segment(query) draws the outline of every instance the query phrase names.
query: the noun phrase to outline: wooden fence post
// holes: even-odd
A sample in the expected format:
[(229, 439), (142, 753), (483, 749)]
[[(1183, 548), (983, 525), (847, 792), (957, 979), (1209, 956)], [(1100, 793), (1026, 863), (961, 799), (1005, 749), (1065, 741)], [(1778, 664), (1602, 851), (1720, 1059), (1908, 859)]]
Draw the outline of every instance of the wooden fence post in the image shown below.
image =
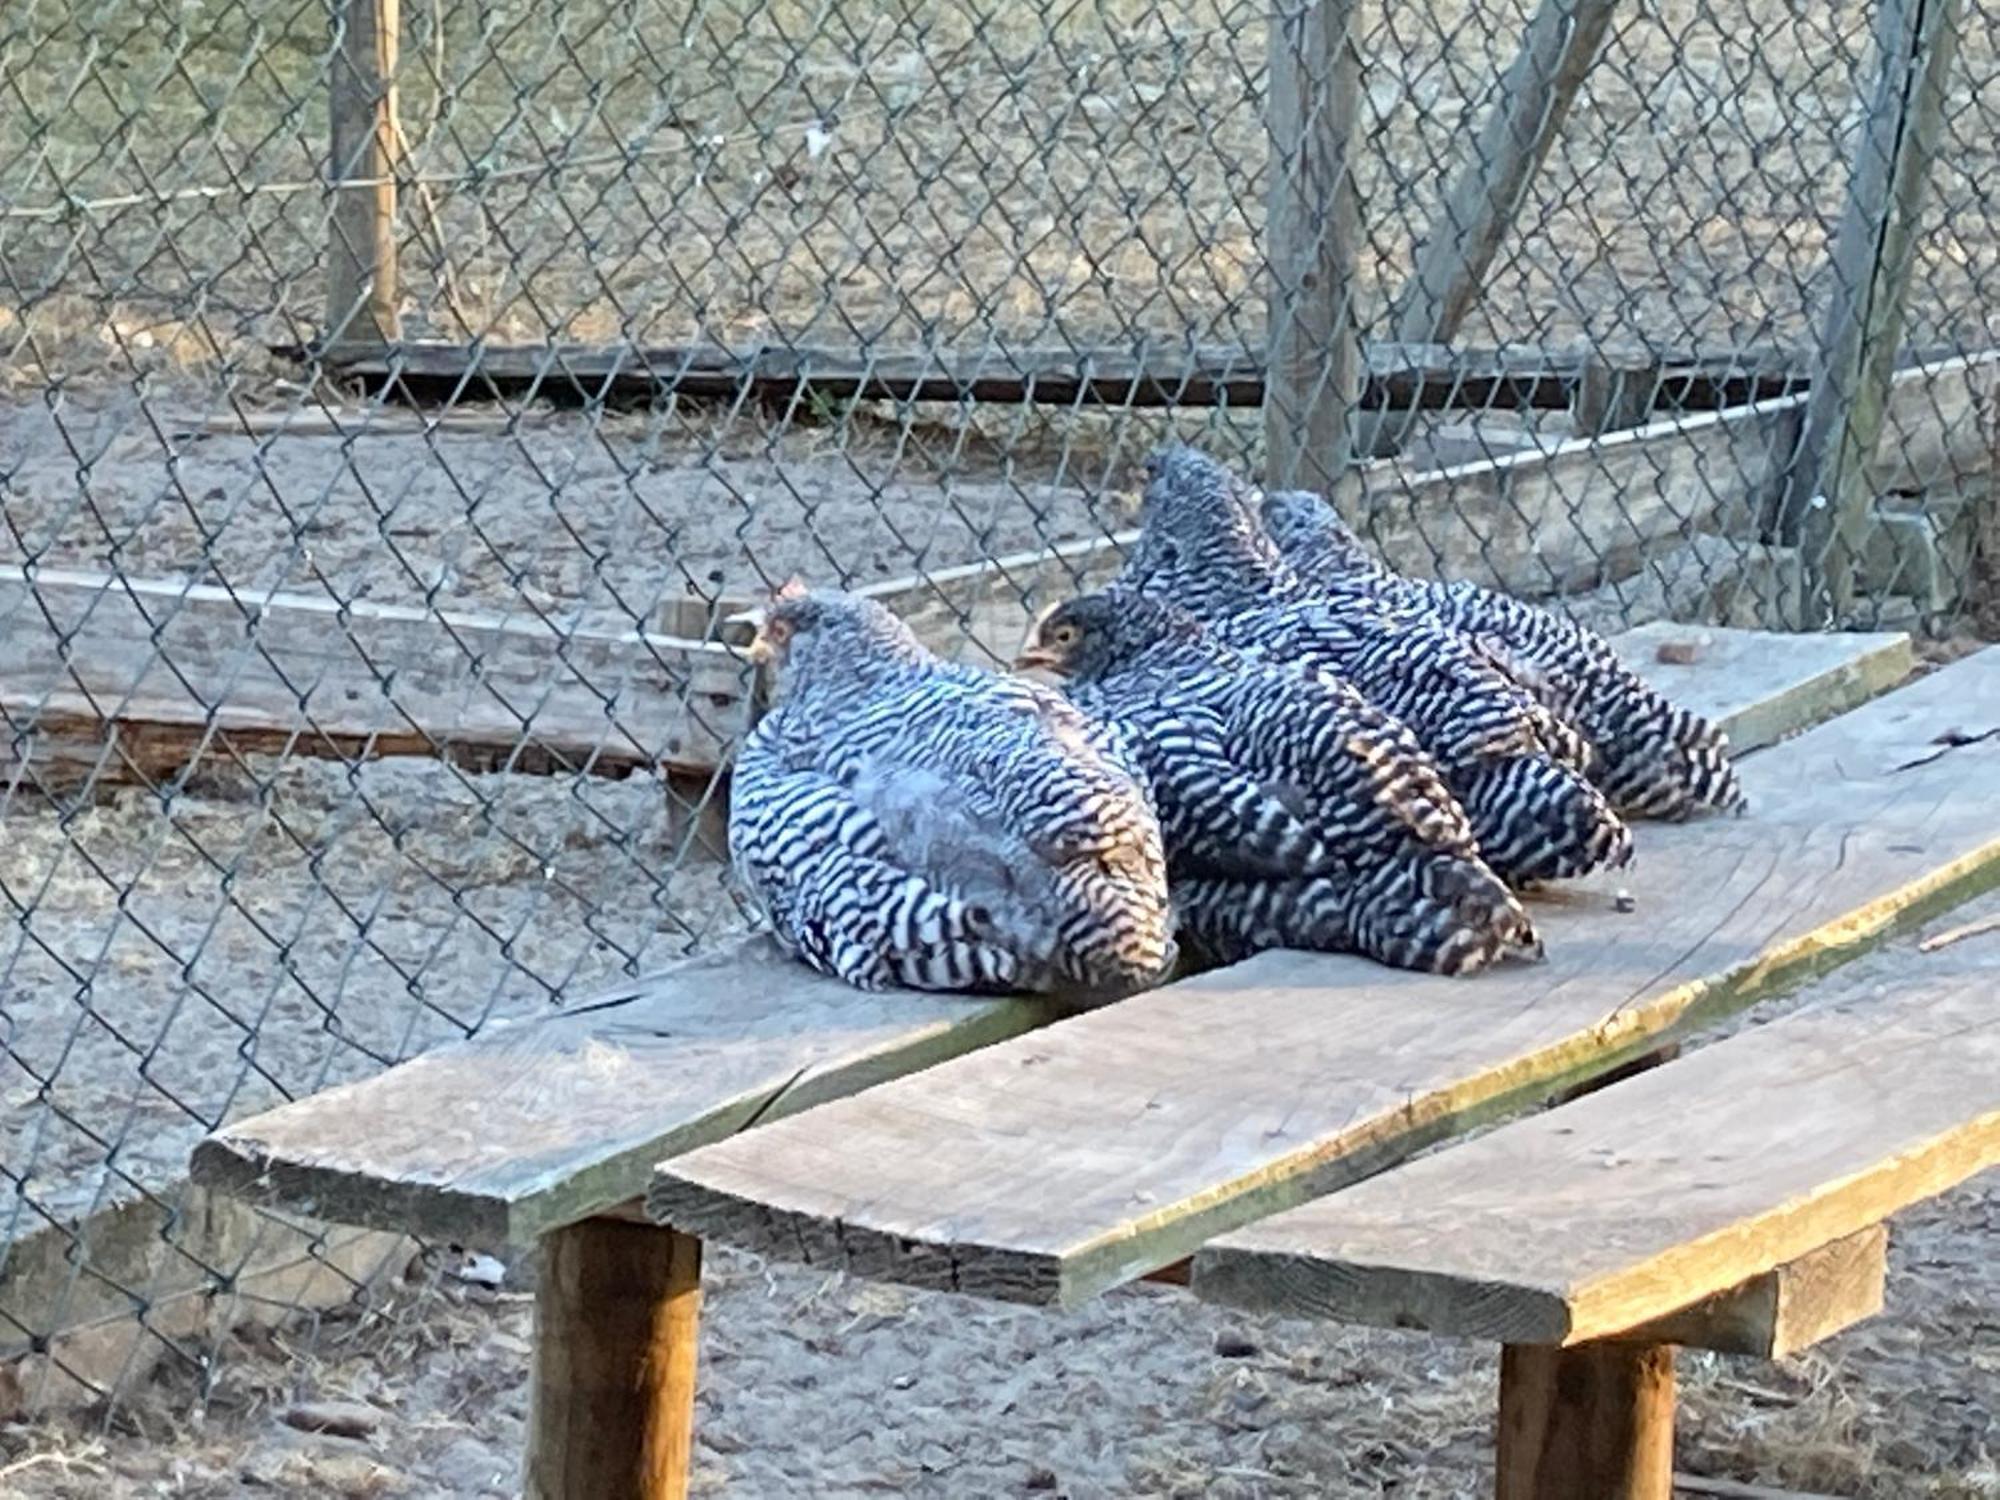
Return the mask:
[(1667, 1345), (1597, 1342), (1568, 1348), (1509, 1344), (1502, 1349), (1495, 1500), (1668, 1500), (1671, 1494), (1675, 1392), (1674, 1350)]
[(1351, 461), (1350, 426), (1361, 386), (1361, 356), (1353, 300), (1353, 274), (1360, 229), (1351, 158), (1358, 137), (1359, 65), (1354, 34), (1357, 0), (1276, 0), (1270, 19), (1268, 114), (1271, 177), (1267, 227), (1269, 273), (1268, 372), (1264, 403), (1267, 484), (1331, 492)]
[[(1389, 319), (1395, 341), (1406, 344), (1449, 343), (1457, 334), (1478, 295), (1533, 180), (1601, 48), (1618, 0), (1542, 0), (1465, 157), (1446, 187), (1436, 216), (1418, 246), (1415, 268), (1391, 301)], [(1413, 413), (1390, 410), (1366, 424), (1365, 452), (1382, 456), (1395, 451), (1407, 436)]]
[(1914, 264), (1915, 238), (1941, 130), (1945, 85), (1956, 51), (1959, 0), (1879, 0), (1875, 42), (1879, 71), (1832, 253), (1832, 289), (1800, 444), (1792, 456), (1781, 513), (1781, 537), (1801, 549), (1802, 577), (1794, 625), (1808, 629), (1846, 620), (1853, 603), (1855, 558), (1866, 533), (1871, 505), (1867, 470), (1879, 446)]
[(691, 1456), (701, 1283), (701, 1240), (669, 1229), (611, 1218), (589, 1219), (552, 1232), (542, 1241), (525, 1491), (529, 1500), (685, 1500)]
[(329, 76), (330, 178), (334, 185), (329, 230), (325, 343), (329, 346), (381, 345), (399, 338), (395, 171), (400, 142), (396, 100), (400, 0), (334, 0), (335, 35)]

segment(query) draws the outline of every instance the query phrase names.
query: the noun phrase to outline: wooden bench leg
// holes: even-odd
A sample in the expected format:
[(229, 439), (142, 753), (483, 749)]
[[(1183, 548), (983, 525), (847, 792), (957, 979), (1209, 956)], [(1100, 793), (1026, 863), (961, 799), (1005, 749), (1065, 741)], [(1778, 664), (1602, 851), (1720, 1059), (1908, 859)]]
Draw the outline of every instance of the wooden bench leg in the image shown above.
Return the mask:
[(1510, 1344), (1502, 1350), (1496, 1500), (1668, 1500), (1671, 1494), (1675, 1395), (1674, 1351), (1671, 1345), (1593, 1343), (1567, 1348)]
[(684, 1500), (691, 1454), (700, 1303), (701, 1240), (669, 1229), (610, 1219), (592, 1219), (553, 1232), (542, 1241), (525, 1492), (530, 1500)]

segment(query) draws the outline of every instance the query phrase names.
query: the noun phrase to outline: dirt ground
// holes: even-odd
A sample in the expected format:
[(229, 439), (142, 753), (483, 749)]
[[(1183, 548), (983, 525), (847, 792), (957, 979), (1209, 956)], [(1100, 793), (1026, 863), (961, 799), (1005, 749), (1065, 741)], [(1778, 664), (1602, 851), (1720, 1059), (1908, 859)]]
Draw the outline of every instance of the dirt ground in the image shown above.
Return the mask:
[(1104, 462), (1044, 465), (1016, 447), (1014, 472), (976, 435), (918, 431), (901, 445), (874, 426), (780, 428), (752, 413), (733, 420), (711, 408), (698, 418), (527, 410), (513, 434), (446, 424), (427, 436), (411, 413), (387, 410), (355, 423), (351, 436), (211, 434), (202, 424), (229, 412), (213, 391), (185, 382), (146, 402), (100, 389), (57, 405), (0, 399), (0, 491), (7, 503), (0, 562), (222, 581), (246, 592), (277, 590), (472, 610), (563, 610), (612, 627), (657, 626), (662, 607), (689, 596), (752, 598), (796, 574), (822, 584), (853, 585), (1106, 535), (1130, 521), (1115, 501), (1094, 499), (1098, 486), (1128, 487)]
[[(1135, 1286), (1065, 1315), (923, 1293), (717, 1252), (708, 1263), (695, 1492), (721, 1496), (1147, 1497), (1471, 1497), (1485, 1492), (1496, 1375), (1495, 1351), (1395, 1333), (1343, 1329), (1206, 1308), (1178, 1290)], [(0, 1429), (0, 1493), (12, 1500), (89, 1500), (112, 1496), (505, 1496), (515, 1493), (528, 1395), (529, 1267), (495, 1289), (433, 1274), (319, 1319), (268, 1330), (246, 1326), (221, 1349), (205, 1387), (187, 1367), (164, 1369), (103, 1420)], [(1895, 1220), (1888, 1312), (1796, 1358), (1771, 1365), (1683, 1352), (1679, 1469), (1854, 1500), (1993, 1500), (2000, 1488), (2000, 1177), (1994, 1172)], [(1886, 993), (1922, 963), (1911, 936), (1756, 1014), (1764, 1020), (1820, 999)], [(296, 1402), (354, 1401), (370, 1409), (364, 1437), (304, 1434), (281, 1420)], [(2000, 908), (1992, 895), (1932, 923), (1933, 935)], [(2000, 931), (1968, 939), (2000, 978)]]

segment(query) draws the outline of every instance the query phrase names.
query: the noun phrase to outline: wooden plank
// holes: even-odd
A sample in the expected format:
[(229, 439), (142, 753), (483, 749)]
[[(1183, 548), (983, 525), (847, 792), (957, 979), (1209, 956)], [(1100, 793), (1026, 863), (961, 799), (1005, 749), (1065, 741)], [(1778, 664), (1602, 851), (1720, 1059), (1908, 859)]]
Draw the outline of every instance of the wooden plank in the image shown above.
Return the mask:
[(1649, 553), (1637, 572), (1583, 593), (1568, 593), (1542, 602), (1586, 627), (1608, 636), (1660, 620), (1742, 628), (1768, 628), (1786, 619), (1798, 576), (1797, 550), (1729, 536), (1701, 533), (1682, 544)]
[[(1682, 539), (1699, 574), (1722, 569), (1712, 552), (1732, 553), (1730, 588), (1753, 556), (1773, 572), (1761, 544), (1709, 534), (1711, 528), (1755, 529), (1773, 507), (1806, 397), (1794, 396), (1692, 417), (1680, 417), (1605, 438), (1591, 437), (1417, 474), (1390, 460), (1362, 466), (1360, 526), (1383, 557), (1402, 572), (1466, 580), (1534, 599), (1595, 588), (1607, 596), (1606, 575), (1644, 592), (1643, 572), (1661, 565), (1661, 551)], [(1039, 605), (1114, 577), (1138, 532), (1123, 529), (1110, 535), (870, 585), (865, 591), (916, 620), (928, 643), (948, 655), (988, 663), (1007, 660)], [(1981, 416), (2000, 400), (2000, 350), (1901, 370), (1891, 388), (1888, 423), (1878, 454), (1878, 480), (1888, 485), (1906, 470), (1932, 484), (1941, 475), (1970, 476), (1992, 468), (1990, 429)], [(1598, 623), (1615, 598), (1591, 599), (1592, 623)], [(1684, 607), (1688, 590), (1667, 590), (1667, 603)]]
[[(1265, 348), (1238, 343), (1082, 349), (1026, 347), (965, 352), (837, 349), (800, 345), (503, 345), (410, 341), (387, 348), (336, 348), (323, 353), (326, 366), (372, 387), (397, 386), (410, 395), (462, 397), (537, 392), (617, 402), (652, 401), (668, 395), (706, 399), (752, 399), (788, 406), (814, 394), (832, 400), (1012, 404), (1256, 408), (1265, 395)], [(1680, 411), (1710, 410), (1793, 394), (1805, 387), (1810, 375), (1782, 348), (1662, 351), (1511, 346), (1472, 349), (1376, 342), (1365, 346), (1362, 405), (1407, 410), (1569, 409), (1582, 383), (1611, 375), (1653, 384)], [(273, 353), (303, 363), (313, 354), (300, 346), (277, 346)]]
[[(1752, 533), (1776, 507), (1809, 393), (1713, 412), (1673, 417), (1606, 436), (1579, 437), (1552, 446), (1413, 476), (1391, 461), (1363, 467), (1364, 503), (1356, 523), (1386, 560), (1403, 572), (1473, 581), (1527, 597), (1580, 590), (1632, 573), (1661, 545), (1704, 532)], [(1891, 381), (1877, 463), (1887, 463), (1907, 435), (1937, 432), (1962, 473), (1982, 472), (1993, 464), (1977, 422), (1950, 427), (1944, 412), (1983, 408), (1993, 397), (2000, 350), (1901, 369)]]
[(598, 1214), (640, 1194), (653, 1161), (1016, 1034), (1055, 1016), (1053, 1002), (860, 992), (789, 961), (762, 940), (730, 946), (552, 1019), (490, 1028), (474, 1041), (438, 1048), (376, 1077), (333, 1089), (225, 1127), (195, 1148), (191, 1173), (197, 1182), (338, 1222), (390, 1228), (471, 1246), (526, 1245), (548, 1230)]
[[(1991, 965), (1959, 949), (1922, 957), (1893, 992), (1833, 1002), (1737, 1036), (1614, 1087), (1219, 1240), (1196, 1256), (1195, 1284), (1200, 1296), (1241, 1306), (1520, 1343), (1573, 1344), (1630, 1331), (1858, 1233), (2000, 1161), (2000, 1002)], [(2000, 756), (1963, 764), (1962, 774), (1995, 775)], [(1953, 816), (1949, 798), (1934, 811)]]
[(1581, 883), (1542, 913), (1550, 958), (1461, 982), (1383, 969), (1356, 959), (1278, 951), (1089, 1015), (659, 1165), (647, 1203), (656, 1220), (726, 1243), (912, 1283), (1023, 1301), (1073, 1303), (1186, 1255), (1212, 1236), (1376, 1172), (1425, 1146), (1611, 1068), (1709, 1019), (1850, 958), (1886, 934), (2000, 880), (2000, 739), (1947, 748), (1933, 743), (1941, 733), (2000, 724), (2000, 650), (1987, 650), (1752, 759), (1744, 767), (1753, 815), (1642, 830), (1639, 867), (1624, 876), (1637, 910), (1620, 913), (1604, 880)]
[(1715, 1500), (1843, 1500), (1838, 1497), (1819, 1492), (1810, 1492), (1760, 1485), (1677, 1472), (1673, 1480), (1674, 1493), (1681, 1495), (1711, 1497)]
[[(177, 1180), (140, 1197), (121, 1190), (108, 1205), (77, 1218), (51, 1218), (45, 1206), (14, 1197), (3, 1207), (11, 1227), (4, 1262), (0, 1262), (0, 1364), (18, 1375), (33, 1408), (44, 1412), (100, 1402), (105, 1389), (143, 1378), (161, 1357), (221, 1336), (241, 1322), (266, 1322), (352, 1302), (358, 1288), (404, 1268), (414, 1248), (402, 1234), (343, 1228), (293, 1216), (277, 1217)], [(217, 1271), (227, 1278), (227, 1290), (218, 1290)]]
[(334, 34), (330, 58), (329, 102), (330, 146), (329, 174), (335, 183), (328, 241), (326, 341), (382, 344), (400, 337), (395, 174), (400, 155), (396, 81), (401, 0), (338, 0), (333, 8)]
[(1660, 1346), (1593, 1345), (1577, 1350), (1512, 1345), (1502, 1351), (1495, 1490), (1496, 1500), (1669, 1500), (1671, 1492), (1675, 1390), (1673, 1350)]
[(1360, 137), (1360, 61), (1353, 32), (1359, 20), (1356, 0), (1274, 0), (1270, 15), (1266, 110), (1269, 156), (1265, 257), (1270, 281), (1267, 302), (1267, 382), (1264, 394), (1265, 478), (1274, 488), (1305, 488), (1329, 495), (1353, 462), (1351, 426), (1361, 392), (1361, 350), (1355, 307), (1355, 269), (1363, 238), (1352, 156)]
[(1616, 0), (1543, 0), (1523, 35), (1521, 47), (1501, 78), (1492, 104), (1445, 190), (1437, 215), (1418, 239), (1414, 271), (1391, 300), (1390, 323), (1401, 340), (1448, 343), (1455, 338), (1518, 211), (1531, 182), (1598, 53), (1616, 7)]
[(1888, 1230), (1878, 1223), (1683, 1309), (1612, 1337), (1629, 1342), (1678, 1345), (1769, 1360), (1788, 1357), (1881, 1312), (1886, 1290)]
[(527, 1500), (685, 1500), (692, 1449), (701, 1287), (701, 1243), (691, 1237), (625, 1222), (592, 1219), (557, 1230), (543, 1239), (535, 1307), (534, 1363), (525, 1482)]
[[(1824, 721), (1876, 697), (1908, 678), (1916, 664), (1910, 637), (1901, 632), (1774, 635), (1769, 632), (1657, 622), (1613, 637), (1611, 644), (1623, 661), (1669, 698), (1717, 723), (1727, 723), (1732, 750), (1739, 755), (1775, 742), (1805, 726)], [(1694, 650), (1691, 662), (1673, 659), (1678, 647)]]
[(360, 602), (45, 568), (0, 568), (0, 701), (15, 763), (77, 764), (109, 777), (163, 775), (228, 745), (340, 756), (436, 754), (515, 769), (575, 769), (616, 776), (657, 768), (707, 777), (745, 724), (755, 692), (755, 669), (726, 646), (665, 636), (582, 628), (559, 619)]
[(1832, 253), (1832, 294), (1820, 342), (1821, 356), (1798, 449), (1786, 485), (1783, 539), (1799, 544), (1807, 564), (1799, 624), (1809, 627), (1845, 620), (1853, 603), (1855, 561), (1863, 549), (1874, 494), (1866, 473), (1883, 436), (1892, 371), (1900, 342), (1920, 223), (1943, 127), (1944, 95), (1958, 45), (1958, 0), (1881, 0), (1874, 25), (1878, 74)]

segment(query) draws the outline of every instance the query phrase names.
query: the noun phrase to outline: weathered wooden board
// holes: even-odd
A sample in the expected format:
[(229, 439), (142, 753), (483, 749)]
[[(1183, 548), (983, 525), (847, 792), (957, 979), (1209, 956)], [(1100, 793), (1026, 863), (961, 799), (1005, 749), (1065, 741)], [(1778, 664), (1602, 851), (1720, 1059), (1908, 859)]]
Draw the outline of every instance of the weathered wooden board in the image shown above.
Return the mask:
[[(1532, 598), (1609, 588), (1605, 580), (1625, 580), (1650, 593), (1641, 569), (1677, 543), (1695, 547), (1719, 530), (1754, 536), (1778, 497), (1809, 396), (1799, 393), (1423, 472), (1389, 460), (1361, 466), (1362, 527), (1384, 559), (1412, 575), (1464, 579)], [(950, 657), (1004, 662), (1039, 606), (1112, 578), (1138, 533), (1123, 529), (1108, 536), (875, 585), (867, 591), (915, 621), (928, 643)], [(2000, 350), (1905, 368), (1893, 379), (1880, 450), (1871, 474), (1879, 492), (1946, 487), (1993, 468), (1995, 411), (2000, 405)], [(1750, 563), (1769, 564), (1759, 544), (1733, 535), (1726, 549), (1732, 578)], [(1597, 626), (1608, 611), (1598, 599), (1589, 622)]]
[(1732, 750), (1738, 754), (1773, 743), (1803, 727), (1820, 722), (1880, 695), (1907, 678), (1916, 665), (1910, 638), (1901, 632), (1790, 634), (1658, 622), (1615, 636), (1610, 643), (1630, 668), (1676, 702), (1718, 723), (1728, 723)]
[(1194, 1289), (1207, 1299), (1292, 1314), (1522, 1343), (1571, 1344), (1627, 1332), (1845, 1239), (2000, 1162), (2000, 1002), (1991, 965), (1960, 947), (1917, 958), (1893, 991), (1846, 998), (1746, 1032), (1629, 1080), (1225, 1237), (1196, 1255)]
[(1683, 1309), (1614, 1336), (1621, 1340), (1692, 1347), (1765, 1359), (1784, 1359), (1881, 1312), (1886, 1298), (1888, 1226), (1878, 1223)]
[(711, 772), (743, 724), (753, 690), (753, 668), (725, 646), (670, 637), (584, 629), (562, 621), (362, 602), (341, 606), (329, 599), (51, 569), (0, 569), (0, 661), (10, 759), (31, 777), (81, 763), (108, 777), (163, 774), (205, 753), (277, 747), (324, 755), (445, 754), (522, 769), (572, 768), (620, 775), (658, 767), (696, 773)]
[[(1097, 403), (1125, 407), (1259, 407), (1266, 391), (1263, 344), (1175, 345), (1158, 349), (994, 348), (959, 357), (935, 350), (840, 350), (791, 344), (734, 348), (715, 345), (478, 345), (411, 341), (387, 348), (356, 343), (321, 351), (321, 363), (351, 377), (461, 398), (491, 389), (567, 391), (591, 400), (651, 400), (663, 395), (790, 402), (812, 393), (835, 399), (1003, 403), (1027, 400), (1062, 406)], [(1605, 366), (1655, 385), (1685, 410), (1724, 407), (1797, 390), (1807, 376), (1792, 352), (1772, 347), (1745, 350), (1558, 349), (1529, 345), (1479, 349), (1439, 344), (1367, 344), (1363, 405), (1400, 409), (1566, 409), (1593, 367)], [(274, 352), (304, 361), (309, 351), (290, 345)]]
[(397, 1229), (465, 1245), (517, 1245), (639, 1195), (652, 1161), (1023, 1031), (1055, 1014), (1043, 1002), (860, 992), (782, 958), (762, 940), (726, 948), (553, 1019), (493, 1028), (474, 1041), (439, 1048), (376, 1077), (333, 1089), (226, 1127), (197, 1146), (191, 1164), (194, 1181), (338, 1222)]
[(724, 1242), (913, 1283), (1020, 1300), (1071, 1303), (1176, 1260), (1215, 1235), (1380, 1170), (1424, 1146), (1609, 1068), (1708, 1018), (1849, 958), (1900, 924), (2000, 882), (2000, 737), (1949, 747), (1938, 736), (2000, 727), (2000, 650), (1987, 650), (1746, 762), (1753, 816), (1641, 830), (1639, 866), (1627, 878), (1637, 909), (1621, 914), (1602, 881), (1583, 883), (1543, 913), (1549, 960), (1460, 982), (1389, 971), (1349, 958), (1278, 952), (1085, 1016), (660, 1165), (647, 1200), (655, 1219)]
[[(434, 1052), (387, 1073), (229, 1126), (196, 1151), (195, 1176), (342, 1222), (415, 1228), (464, 1243), (517, 1241), (642, 1194), (650, 1166), (663, 1155), (720, 1138), (742, 1127), (1018, 1033), (1057, 1014), (1041, 1002), (986, 1002), (914, 995), (866, 997), (776, 960), (759, 944), (672, 972), (548, 1021), (498, 1030), (472, 1042)], [(1719, 685), (1705, 691), (1730, 723), (1749, 707)], [(1770, 643), (1782, 655), (1794, 642), (1783, 637)]]
[[(1471, 580), (1530, 597), (1582, 589), (1629, 573), (1661, 543), (1700, 532), (1754, 530), (1778, 500), (1810, 395), (1800, 394), (1714, 412), (1659, 420), (1649, 425), (1407, 478), (1390, 465), (1363, 469), (1367, 492), (1359, 524), (1386, 560), (1405, 572)], [(1897, 443), (1913, 443), (1932, 479), (1991, 468), (1991, 453), (1982, 455), (1980, 413), (1993, 401), (2000, 351), (1899, 370), (1891, 383), (1877, 472), (1891, 478), (1908, 468)]]
[(1033, 617), (1048, 605), (1108, 585), (1123, 565), (1123, 549), (1136, 539), (1137, 532), (1126, 531), (1107, 539), (1094, 539), (888, 581), (860, 589), (903, 618), (927, 646), (945, 658), (989, 666), (1009, 665)]

